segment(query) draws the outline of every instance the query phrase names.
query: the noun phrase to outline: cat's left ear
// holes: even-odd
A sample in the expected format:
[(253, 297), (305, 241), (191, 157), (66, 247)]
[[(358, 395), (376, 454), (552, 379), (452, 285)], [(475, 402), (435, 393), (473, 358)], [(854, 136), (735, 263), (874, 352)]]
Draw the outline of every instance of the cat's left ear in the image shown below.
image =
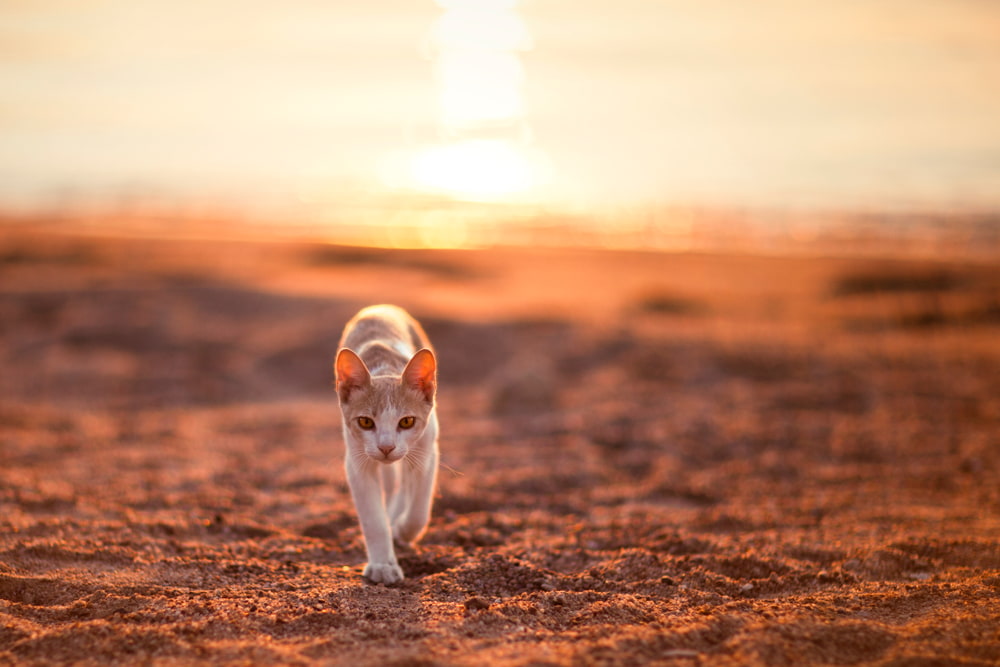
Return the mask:
[(404, 386), (408, 386), (420, 392), (428, 403), (433, 403), (436, 388), (436, 360), (432, 351), (425, 348), (417, 352), (408, 363), (402, 374), (401, 381)]

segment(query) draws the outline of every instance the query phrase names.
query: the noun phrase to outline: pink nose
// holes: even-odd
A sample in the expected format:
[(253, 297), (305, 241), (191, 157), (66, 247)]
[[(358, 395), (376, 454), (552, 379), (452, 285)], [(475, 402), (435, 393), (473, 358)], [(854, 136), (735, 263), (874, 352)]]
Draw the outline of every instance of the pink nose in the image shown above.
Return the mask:
[(379, 445), (378, 448), (383, 454), (384, 456), (388, 457), (391, 452), (395, 450), (395, 445)]

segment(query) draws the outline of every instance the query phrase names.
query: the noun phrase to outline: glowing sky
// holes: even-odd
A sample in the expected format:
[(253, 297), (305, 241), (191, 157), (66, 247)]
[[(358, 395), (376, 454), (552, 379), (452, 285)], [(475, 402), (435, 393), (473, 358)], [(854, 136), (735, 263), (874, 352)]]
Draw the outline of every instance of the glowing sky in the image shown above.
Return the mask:
[(814, 0), (706, 0), (694, 4), (677, 0), (451, 0), (374, 0), (370, 2), (205, 0), (194, 4), (155, 0), (10, 0), (0, 10), (0, 206), (138, 192), (182, 198), (280, 204), (411, 188), (474, 200), (524, 196), (574, 204), (636, 202), (771, 203), (790, 205), (1000, 206), (1000, 3), (978, 0), (874, 0), (831, 3)]

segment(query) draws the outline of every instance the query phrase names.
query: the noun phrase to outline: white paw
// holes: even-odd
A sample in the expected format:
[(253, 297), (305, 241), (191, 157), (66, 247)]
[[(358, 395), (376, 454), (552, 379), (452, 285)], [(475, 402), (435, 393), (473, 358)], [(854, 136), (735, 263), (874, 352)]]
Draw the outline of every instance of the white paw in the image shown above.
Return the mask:
[(381, 583), (389, 585), (401, 582), (404, 578), (403, 572), (397, 563), (368, 563), (363, 572), (363, 576), (374, 583)]
[(393, 528), (393, 541), (397, 549), (408, 550), (412, 548), (415, 541), (411, 535), (403, 533), (400, 529)]
[(423, 535), (427, 526), (427, 522), (419, 522), (410, 521), (394, 524), (392, 530), (394, 542), (399, 546), (406, 547), (412, 547)]

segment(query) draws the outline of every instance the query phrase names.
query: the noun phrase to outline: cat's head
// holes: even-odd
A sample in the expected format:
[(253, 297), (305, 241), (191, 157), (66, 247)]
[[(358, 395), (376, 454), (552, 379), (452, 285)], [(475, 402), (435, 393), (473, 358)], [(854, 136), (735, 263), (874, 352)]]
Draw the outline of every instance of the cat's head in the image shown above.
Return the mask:
[(402, 459), (413, 449), (426, 427), (434, 405), (436, 386), (436, 361), (433, 353), (427, 349), (420, 350), (411, 358), (401, 375), (372, 375), (363, 361), (351, 349), (343, 348), (338, 354), (335, 366), (338, 393), (345, 426), (349, 434), (347, 446), (355, 451), (362, 448), (365, 455), (378, 462), (389, 463)]

